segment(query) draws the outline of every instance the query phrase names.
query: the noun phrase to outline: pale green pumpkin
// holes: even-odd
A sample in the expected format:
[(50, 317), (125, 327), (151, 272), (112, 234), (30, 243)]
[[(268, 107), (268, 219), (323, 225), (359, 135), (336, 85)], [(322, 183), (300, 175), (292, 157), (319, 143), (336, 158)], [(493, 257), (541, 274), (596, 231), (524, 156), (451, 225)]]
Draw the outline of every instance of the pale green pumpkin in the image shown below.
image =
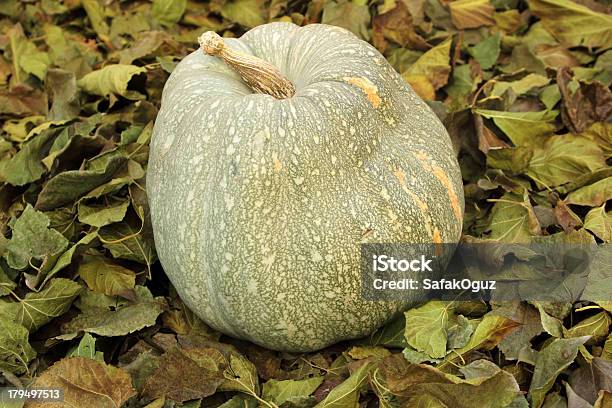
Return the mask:
[[(234, 69), (222, 59), (197, 50), (180, 62), (165, 85), (161, 109), (155, 124), (148, 169), (147, 186), (157, 251), (163, 267), (184, 302), (209, 325), (229, 335), (279, 350), (312, 351), (342, 340), (368, 335), (398, 311), (419, 300), (418, 295), (399, 303), (371, 302), (361, 298), (360, 244), (364, 242), (457, 242), (461, 234), (463, 199), (461, 176), (448, 134), (435, 115), (374, 48), (344, 29), (323, 25), (299, 27), (289, 23), (272, 23), (253, 29), (240, 38), (224, 40), (229, 49), (261, 58), (277, 67), (295, 87), (295, 95), (284, 98), (254, 92)], [(279, 84), (273, 81), (261, 88), (273, 88)]]

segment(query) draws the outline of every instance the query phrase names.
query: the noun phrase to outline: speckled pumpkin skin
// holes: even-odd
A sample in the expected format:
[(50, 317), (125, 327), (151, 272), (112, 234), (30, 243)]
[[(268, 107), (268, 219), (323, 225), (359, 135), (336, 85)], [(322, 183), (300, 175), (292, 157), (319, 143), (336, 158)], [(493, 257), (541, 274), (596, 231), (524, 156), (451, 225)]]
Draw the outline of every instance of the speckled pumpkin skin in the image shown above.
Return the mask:
[(155, 124), (148, 167), (147, 184), (156, 248), (163, 267), (185, 304), (211, 326), (224, 333), (276, 350), (312, 351), (342, 340), (368, 335), (398, 311), (419, 301), (418, 295), (401, 303), (367, 301), (361, 298), (360, 242), (457, 242), (460, 236), (464, 206), (460, 173), (447, 131), (429, 108), (399, 76), (376, 49), (342, 28), (312, 24), (301, 28), (289, 23), (272, 23), (254, 28), (239, 39), (226, 39), (228, 46), (274, 63), (296, 86), (297, 94), (281, 101), (265, 94), (254, 94), (234, 71), (217, 58), (196, 50), (180, 62), (165, 85), (161, 109)]

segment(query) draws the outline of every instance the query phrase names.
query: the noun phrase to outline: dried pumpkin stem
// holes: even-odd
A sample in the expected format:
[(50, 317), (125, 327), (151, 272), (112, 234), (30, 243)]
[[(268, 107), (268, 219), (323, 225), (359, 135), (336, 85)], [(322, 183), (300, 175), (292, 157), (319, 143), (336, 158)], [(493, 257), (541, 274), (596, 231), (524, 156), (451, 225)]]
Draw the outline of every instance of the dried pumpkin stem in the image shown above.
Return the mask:
[(255, 92), (268, 94), (278, 99), (283, 99), (292, 97), (295, 93), (295, 88), (292, 82), (285, 76), (280, 71), (277, 67), (270, 63), (254, 56), (242, 53), (227, 47), (222, 37), (212, 31), (208, 31), (201, 35), (198, 40), (202, 49), (206, 54), (219, 57), (228, 65), (238, 72), (243, 79)]

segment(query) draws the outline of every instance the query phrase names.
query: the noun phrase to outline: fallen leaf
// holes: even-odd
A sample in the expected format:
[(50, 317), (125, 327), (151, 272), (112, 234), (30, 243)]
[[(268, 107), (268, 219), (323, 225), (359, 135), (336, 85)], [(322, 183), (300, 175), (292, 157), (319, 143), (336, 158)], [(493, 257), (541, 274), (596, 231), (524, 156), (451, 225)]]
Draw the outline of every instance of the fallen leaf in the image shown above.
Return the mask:
[(89, 206), (80, 201), (78, 204), (78, 218), (80, 222), (96, 227), (100, 228), (110, 224), (122, 221), (125, 216), (130, 203), (129, 199), (124, 201), (121, 201), (110, 206)]
[(585, 186), (573, 191), (566, 197), (565, 202), (569, 204), (594, 207), (603, 205), (607, 201), (612, 200), (612, 177), (607, 177), (592, 184)]
[(485, 70), (492, 68), (495, 64), (499, 56), (500, 52), (501, 37), (499, 33), (490, 36), (469, 49), (470, 53), (479, 64)]
[(11, 159), (0, 161), (0, 180), (15, 186), (21, 186), (38, 180), (48, 171), (42, 161), (54, 139), (59, 134), (60, 128), (53, 127), (45, 130), (30, 138), (23, 144), (21, 148)]
[(118, 95), (130, 100), (135, 100), (144, 99), (144, 95), (135, 90), (129, 89), (132, 81), (146, 72), (146, 68), (131, 65), (113, 64), (87, 74), (77, 81), (77, 85), (84, 91), (90, 94), (106, 97), (113, 95)]
[(98, 37), (104, 42), (109, 42), (109, 27), (105, 20), (105, 12), (104, 8), (98, 0), (82, 0), (81, 3), (89, 19), (92, 26)]
[(362, 39), (367, 40), (371, 37), (367, 28), (371, 18), (366, 2), (360, 1), (338, 0), (331, 0), (325, 2), (321, 19), (321, 23), (342, 27), (352, 32)]
[(570, 328), (564, 331), (564, 338), (572, 338), (586, 336), (590, 336), (590, 339), (585, 344), (589, 345), (598, 343), (606, 338), (609, 333), (609, 328), (612, 321), (607, 312), (603, 311), (592, 316), (585, 318)]
[(602, 150), (592, 141), (582, 137), (569, 134), (567, 135), (551, 136), (543, 140), (539, 146), (534, 147), (533, 155), (526, 173), (542, 186), (553, 187), (570, 182), (578, 177), (605, 167), (605, 159)]
[(475, 350), (479, 349), (490, 350), (497, 346), (502, 340), (516, 329), (520, 324), (512, 320), (502, 316), (497, 316), (491, 313), (484, 316), (476, 328), (468, 343), (463, 347), (452, 351), (438, 367), (442, 369), (455, 361), (462, 356)]
[(602, 206), (591, 209), (586, 215), (584, 223), (584, 228), (594, 233), (599, 238), (605, 242), (608, 243), (612, 242), (612, 214), (606, 211), (604, 203)]
[(43, 210), (50, 210), (74, 201), (104, 183), (108, 182), (119, 169), (127, 162), (127, 156), (120, 152), (114, 154), (112, 152), (108, 154), (102, 166), (81, 170), (71, 170), (60, 173), (49, 180), (44, 186), (38, 197), (36, 204), (36, 208)]
[(29, 330), (9, 318), (2, 318), (0, 321), (0, 369), (5, 370), (11, 373), (19, 375), (28, 371), (28, 363), (36, 356), (36, 352), (31, 346), (28, 340)]
[[(63, 400), (62, 405), (75, 406), (86, 406), (100, 408), (119, 408), (130, 398), (136, 394), (129, 375), (123, 370), (93, 359), (82, 357), (68, 357), (57, 362), (37, 377), (32, 385), (35, 388), (58, 388), (63, 390)], [(26, 408), (53, 408), (58, 403), (35, 400), (26, 402)]]
[(68, 246), (68, 242), (64, 236), (56, 230), (48, 228), (50, 221), (47, 216), (28, 205), (20, 216), (12, 226), (12, 236), (6, 245), (7, 255), (6, 257), (8, 265), (21, 271), (31, 265), (33, 261), (37, 261), (42, 262), (49, 258), (57, 256)]
[(375, 16), (372, 20), (372, 42), (381, 53), (384, 53), (388, 46), (387, 40), (391, 41), (403, 47), (410, 49), (426, 50), (430, 47), (421, 36), (417, 34), (412, 24), (412, 17), (406, 5), (402, 2), (397, 2), (394, 8), (382, 14)]
[(85, 256), (79, 265), (78, 272), (80, 276), (86, 283), (91, 290), (102, 293), (108, 296), (123, 295), (132, 291), (135, 285), (136, 273), (131, 270), (116, 264), (112, 263), (104, 257), (98, 256)]
[(598, 82), (585, 83), (579, 80), (579, 88), (574, 91), (570, 91), (571, 74), (568, 68), (562, 68), (557, 71), (557, 81), (562, 97), (562, 118), (570, 130), (574, 133), (580, 133), (584, 131), (596, 122), (605, 122), (612, 114), (612, 92), (605, 86)]
[(104, 363), (104, 356), (102, 352), (96, 350), (95, 343), (96, 345), (96, 339), (88, 333), (85, 333), (79, 342), (79, 344), (75, 347), (68, 353), (67, 353), (66, 357), (83, 357), (93, 359), (98, 361)]
[(374, 366), (371, 362), (366, 362), (351, 374), (350, 377), (331, 390), (331, 391), (325, 398), (313, 408), (328, 408), (354, 407), (358, 406), (358, 402), (361, 388), (367, 379)]
[(40, 91), (39, 89), (33, 88), (25, 84), (20, 84), (7, 89), (4, 87), (0, 88), (0, 114), (14, 116), (37, 115), (46, 115), (48, 108), (48, 99), (47, 94)]
[(570, 365), (576, 357), (578, 352), (578, 348), (586, 342), (589, 336), (569, 339), (555, 339), (538, 353), (537, 357), (532, 381), (529, 390), (529, 394), (531, 398), (533, 407), (538, 408), (542, 406), (547, 393), (551, 388), (558, 375)]
[(450, 60), (450, 53), (452, 36), (426, 52), (405, 72), (401, 76), (409, 83), (414, 82), (418, 82), (418, 78), (424, 77), (434, 90), (436, 90), (447, 84), (449, 75), (451, 71)]
[(559, 113), (555, 111), (523, 112), (518, 112), (498, 111), (482, 109), (474, 109), (474, 113), (476, 113), (492, 120), (509, 138), (516, 146), (532, 146), (541, 144), (543, 136), (547, 136), (553, 132), (555, 126), (551, 123)]
[(262, 394), (262, 398), (279, 406), (287, 402), (291, 403), (298, 402), (307, 398), (323, 383), (323, 376), (316, 376), (302, 380), (289, 380), (279, 381), (272, 379), (263, 384)]
[(50, 120), (69, 120), (78, 116), (80, 111), (80, 103), (78, 97), (78, 89), (76, 81), (76, 77), (73, 72), (56, 68), (52, 68), (47, 71), (45, 80), (45, 84), (51, 97), (51, 107), (48, 116)]
[(137, 296), (136, 302), (120, 305), (113, 310), (107, 308), (95, 307), (87, 307), (77, 316), (63, 326), (62, 330), (64, 338), (72, 338), (81, 332), (86, 332), (108, 337), (119, 336), (125, 335), (155, 324), (157, 318), (167, 306), (162, 297), (153, 298), (149, 290), (141, 286), (136, 286), (135, 289)]
[(209, 396), (215, 393), (218, 386), (222, 383), (223, 379), (221, 372), (206, 366), (191, 358), (184, 352), (177, 348), (173, 348), (162, 355), (159, 360), (157, 369), (155, 370), (144, 384), (142, 394), (145, 398), (150, 399), (165, 397), (182, 403), (186, 401)]
[(539, 229), (537, 218), (530, 203), (525, 198), (513, 193), (507, 193), (497, 200), (491, 212), (491, 219), (489, 227), (490, 231), (489, 237), (497, 241), (506, 243), (525, 242), (529, 242), (534, 232)]
[[(529, 8), (532, 13), (541, 19), (547, 30), (551, 33), (561, 42), (568, 46), (600, 47), (604, 49), (612, 47), (612, 16), (590, 10), (588, 7), (569, 0), (529, 0)], [(585, 30), (584, 27), (589, 27), (589, 30)]]
[(595, 357), (589, 362), (582, 363), (580, 368), (572, 372), (569, 379), (569, 383), (575, 392), (582, 398), (591, 404), (594, 404), (598, 398), (598, 394), (602, 391), (608, 392), (612, 392), (612, 362), (606, 360), (601, 358)]
[(187, 0), (154, 0), (151, 11), (153, 17), (162, 25), (166, 27), (170, 27), (176, 24), (181, 18), (185, 11), (187, 3)]
[(264, 23), (263, 10), (262, 8), (263, 4), (261, 0), (232, 0), (223, 4), (221, 11), (221, 14), (227, 19), (238, 23), (245, 27), (250, 28), (260, 25)]
[(453, 23), (457, 29), (463, 30), (464, 29), (477, 28), (483, 26), (489, 26), (495, 24), (493, 17), (495, 9), (489, 0), (456, 0), (449, 3), (450, 14)]
[(417, 350), (425, 353), (431, 357), (436, 358), (443, 358), (447, 353), (447, 340), (449, 327), (455, 316), (454, 313), (452, 303), (439, 301), (431, 301), (420, 307), (411, 309), (405, 312), (406, 325), (404, 334), (408, 344)]
[(15, 302), (4, 300), (0, 300), (0, 315), (5, 319), (9, 319), (23, 326), (30, 331), (35, 331), (52, 320), (54, 318), (62, 315), (67, 312), (75, 298), (78, 296), (82, 289), (81, 285), (71, 280), (62, 278), (56, 278), (50, 280), (44, 288), (38, 292), (30, 292), (23, 298)]

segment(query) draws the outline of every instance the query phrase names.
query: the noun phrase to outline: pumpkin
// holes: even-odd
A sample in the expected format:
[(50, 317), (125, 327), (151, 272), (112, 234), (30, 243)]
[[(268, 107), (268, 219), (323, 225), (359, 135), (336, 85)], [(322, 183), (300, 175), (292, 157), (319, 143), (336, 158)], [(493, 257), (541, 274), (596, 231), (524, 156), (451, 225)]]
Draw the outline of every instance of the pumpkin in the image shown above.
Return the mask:
[(366, 336), (397, 313), (421, 299), (418, 292), (401, 302), (368, 301), (361, 297), (360, 244), (368, 242), (455, 243), (460, 238), (464, 205), (460, 172), (448, 133), (432, 111), (399, 76), (376, 49), (342, 28), (317, 24), (302, 27), (280, 22), (258, 26), (237, 39), (222, 39), (211, 31), (200, 38), (202, 48), (185, 57), (175, 68), (164, 87), (161, 107), (154, 127), (148, 167), (147, 186), (155, 242), (160, 262), (184, 303), (211, 327), (229, 335), (276, 350), (313, 351), (342, 340)]

